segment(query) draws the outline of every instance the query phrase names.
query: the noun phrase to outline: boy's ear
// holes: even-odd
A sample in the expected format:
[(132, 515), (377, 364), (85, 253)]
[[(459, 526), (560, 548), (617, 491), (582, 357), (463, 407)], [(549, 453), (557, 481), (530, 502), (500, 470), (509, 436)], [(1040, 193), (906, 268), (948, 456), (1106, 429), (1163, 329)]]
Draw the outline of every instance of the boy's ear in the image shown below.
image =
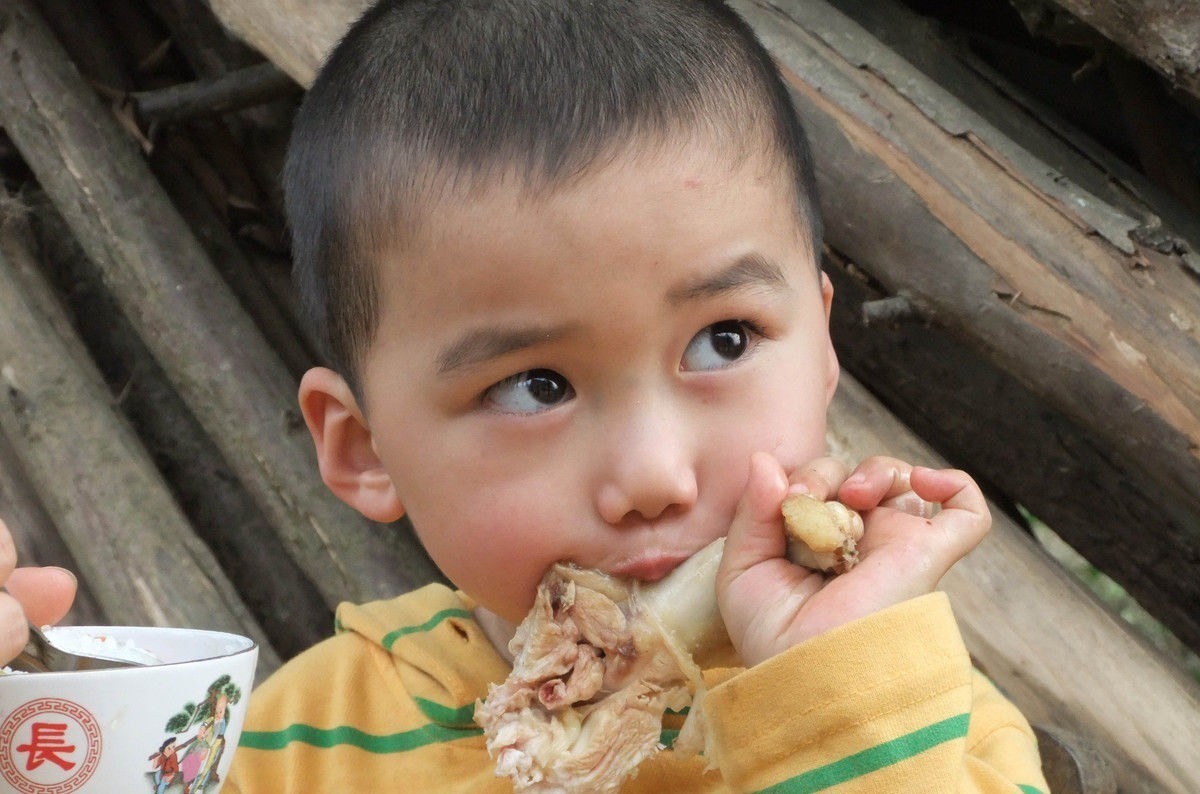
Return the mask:
[(319, 367), (308, 370), (302, 378), (299, 390), (299, 405), (314, 442), (322, 479), (334, 494), (371, 520), (386, 523), (399, 519), (404, 511), (392, 481), (377, 454), (369, 427), (350, 387), (340, 375), (330, 369)]
[[(832, 401), (839, 380), (840, 368), (836, 351), (833, 345), (831, 334), (827, 333), (827, 404)], [(828, 331), (830, 321), (833, 296), (833, 286), (827, 274), (821, 271), (821, 289), (826, 321), (826, 327)]]

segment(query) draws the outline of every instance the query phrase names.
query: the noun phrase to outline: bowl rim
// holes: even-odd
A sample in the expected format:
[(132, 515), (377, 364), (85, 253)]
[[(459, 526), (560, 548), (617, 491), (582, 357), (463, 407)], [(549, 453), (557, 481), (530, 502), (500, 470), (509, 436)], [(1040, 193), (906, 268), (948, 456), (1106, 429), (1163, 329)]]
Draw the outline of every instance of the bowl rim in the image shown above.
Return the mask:
[(41, 678), (45, 676), (95, 675), (103, 673), (114, 674), (127, 674), (142, 671), (169, 668), (224, 659), (233, 659), (258, 650), (259, 643), (247, 635), (229, 631), (175, 626), (133, 625), (49, 625), (41, 628), (52, 641), (54, 632), (61, 631), (101, 633), (107, 632), (126, 640), (128, 635), (121, 636), (123, 632), (158, 634), (168, 634), (178, 632), (232, 641), (240, 646), (228, 652), (154, 664), (134, 664), (127, 667), (104, 668), (100, 669), (28, 673), (24, 675), (0, 675), (0, 680), (17, 678), (24, 679), (28, 674)]

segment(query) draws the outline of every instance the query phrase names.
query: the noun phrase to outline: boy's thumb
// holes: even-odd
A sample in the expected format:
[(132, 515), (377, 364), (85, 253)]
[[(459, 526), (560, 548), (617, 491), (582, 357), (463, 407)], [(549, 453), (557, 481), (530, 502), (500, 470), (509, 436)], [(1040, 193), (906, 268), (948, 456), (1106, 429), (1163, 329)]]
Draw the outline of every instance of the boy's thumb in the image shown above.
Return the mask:
[(756, 453), (751, 459), (748, 479), (728, 534), (721, 566), (718, 576), (727, 582), (757, 564), (766, 560), (783, 557), (786, 552), (786, 542), (783, 530), (780, 506), (789, 489), (788, 479), (782, 467), (774, 457), (766, 453)]

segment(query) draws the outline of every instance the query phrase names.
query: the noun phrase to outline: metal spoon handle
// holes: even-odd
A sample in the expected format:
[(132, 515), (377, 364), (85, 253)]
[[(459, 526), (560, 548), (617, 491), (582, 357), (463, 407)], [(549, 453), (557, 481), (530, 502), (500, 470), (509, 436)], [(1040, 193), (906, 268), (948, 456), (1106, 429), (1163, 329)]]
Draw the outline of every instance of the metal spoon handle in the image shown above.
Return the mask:
[(71, 672), (75, 670), (101, 670), (119, 667), (140, 667), (139, 663), (106, 656), (75, 654), (71, 651), (63, 650), (51, 642), (38, 626), (29, 624), (29, 644), (25, 644), (25, 650), (35, 652), (46, 665), (47, 669), (54, 673)]
[[(29, 639), (25, 647), (8, 665), (12, 669), (27, 672), (60, 672), (140, 666), (135, 662), (95, 656), (80, 655), (55, 647), (38, 626), (28, 620)], [(8, 591), (0, 584), (0, 593)]]
[(141, 666), (134, 662), (91, 655), (81, 655), (61, 649), (53, 645), (37, 625), (29, 622), (29, 631), (30, 639), (25, 649), (17, 658), (31, 657), (30, 665), (40, 665), (39, 672), (64, 672)]
[(28, 672), (47, 672), (51, 669), (46, 662), (43, 648), (51, 647), (40, 629), (32, 623), (28, 623), (30, 638), (25, 647), (8, 665), (13, 669)]

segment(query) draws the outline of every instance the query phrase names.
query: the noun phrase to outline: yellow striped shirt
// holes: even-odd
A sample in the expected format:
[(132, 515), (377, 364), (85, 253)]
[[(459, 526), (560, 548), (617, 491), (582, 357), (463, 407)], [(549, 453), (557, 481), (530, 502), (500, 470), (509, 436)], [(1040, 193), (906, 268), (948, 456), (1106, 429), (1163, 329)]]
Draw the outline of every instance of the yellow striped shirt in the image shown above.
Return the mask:
[[(669, 748), (682, 717), (668, 714), (661, 739), (668, 748), (644, 762), (622, 792), (742, 792), (855, 794), (859, 792), (1047, 792), (1032, 731), (1020, 713), (971, 665), (945, 595), (935, 592), (819, 636), (753, 668), (706, 671), (711, 687), (705, 704), (710, 740), (708, 758), (682, 757)], [(250, 696), (245, 729), (225, 794), (403, 792), (512, 792), (508, 778), (496, 778), (473, 714), (475, 700), (486, 696), (488, 683), (502, 681), (510, 670), (472, 618), (472, 605), (456, 592), (435, 584), (392, 600), (338, 608), (338, 634), (291, 660)], [(707, 760), (719, 768), (705, 772)]]

